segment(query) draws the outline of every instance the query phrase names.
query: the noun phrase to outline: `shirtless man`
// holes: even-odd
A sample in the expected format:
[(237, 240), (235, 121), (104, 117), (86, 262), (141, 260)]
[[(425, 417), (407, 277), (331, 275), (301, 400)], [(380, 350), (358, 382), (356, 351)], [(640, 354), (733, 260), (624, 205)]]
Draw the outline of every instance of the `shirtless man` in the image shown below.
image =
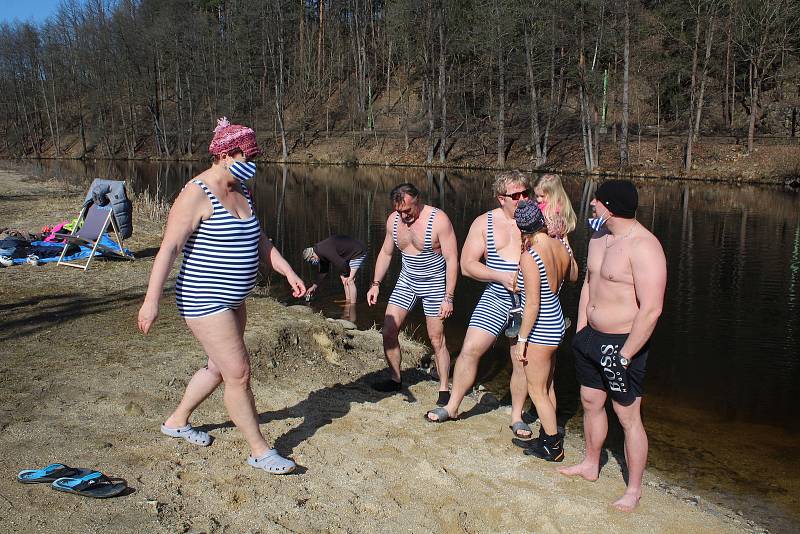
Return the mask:
[(635, 219), (638, 197), (635, 186), (627, 180), (609, 180), (600, 185), (591, 204), (597, 218), (588, 221), (595, 231), (589, 243), (586, 278), (581, 292), (575, 336), (573, 342), (577, 378), (581, 386), (581, 400), (584, 412), (585, 458), (580, 464), (558, 470), (566, 476), (578, 475), (589, 481), (598, 480), (600, 453), (607, 434), (607, 418), (604, 407), (607, 395), (611, 396), (613, 408), (624, 430), (625, 455), (628, 472), (627, 488), (623, 496), (611, 505), (622, 511), (633, 511), (641, 497), (641, 483), (647, 457), (648, 443), (640, 412), (642, 389), (651, 334), (661, 313), (666, 282), (666, 260), (659, 240)]
[[(449, 403), (444, 407), (429, 411), (426, 416), (430, 422), (442, 422), (457, 417), (459, 408), (464, 397), (475, 382), (480, 358), (506, 329), (510, 310), (515, 306), (513, 293), (521, 248), (521, 235), (514, 218), (516, 208), (520, 200), (529, 198), (531, 192), (529, 178), (518, 170), (499, 174), (494, 182), (493, 191), (500, 206), (477, 217), (472, 224), (462, 250), (461, 259), (461, 273), (487, 285), (472, 315), (453, 374), (453, 385)], [(531, 438), (531, 429), (522, 419), (522, 412), (527, 394), (527, 381), (522, 362), (513, 357), (513, 348), (518, 334), (514, 333), (511, 346), (512, 374), (510, 384), (512, 402), (511, 429), (517, 437), (525, 439)]]
[(438, 404), (446, 404), (449, 399), (448, 384), (450, 356), (445, 343), (444, 320), (452, 315), (454, 294), (458, 272), (458, 254), (456, 238), (451, 222), (443, 211), (425, 204), (420, 200), (417, 188), (413, 184), (403, 183), (394, 188), (390, 194), (395, 211), (387, 218), (385, 240), (377, 257), (372, 284), (367, 294), (367, 301), (370, 306), (377, 302), (381, 282), (385, 276), (391, 261), (395, 246), (401, 251), (402, 259), (401, 271), (387, 306), (382, 331), (385, 357), (390, 369), (390, 379), (372, 386), (378, 391), (391, 392), (401, 391), (401, 352), (398, 340), (399, 332), (408, 314), (418, 300), (422, 300), (428, 334), (435, 354), (435, 362), (440, 381)]

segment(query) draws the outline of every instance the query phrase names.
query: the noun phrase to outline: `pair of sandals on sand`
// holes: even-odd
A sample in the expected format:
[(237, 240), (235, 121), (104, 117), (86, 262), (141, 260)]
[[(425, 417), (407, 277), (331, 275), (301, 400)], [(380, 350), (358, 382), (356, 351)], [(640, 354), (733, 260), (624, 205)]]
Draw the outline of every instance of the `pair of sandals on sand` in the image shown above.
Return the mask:
[(40, 469), (32, 469), (20, 471), (17, 476), (17, 481), (26, 484), (35, 484), (48, 483), (55, 490), (93, 498), (103, 499), (117, 496), (123, 493), (128, 487), (124, 479), (116, 478), (111, 478), (98, 471), (82, 468), (75, 468), (59, 463), (54, 463)]
[[(262, 469), (269, 473), (278, 475), (292, 473), (298, 466), (291, 460), (280, 456), (276, 449), (271, 449), (259, 457), (248, 456), (247, 463), (255, 468)], [(161, 424), (161, 432), (166, 435), (171, 437), (183, 439), (190, 443), (201, 446), (209, 446), (213, 441), (213, 437), (206, 432), (194, 428), (191, 424), (178, 428), (171, 428)]]

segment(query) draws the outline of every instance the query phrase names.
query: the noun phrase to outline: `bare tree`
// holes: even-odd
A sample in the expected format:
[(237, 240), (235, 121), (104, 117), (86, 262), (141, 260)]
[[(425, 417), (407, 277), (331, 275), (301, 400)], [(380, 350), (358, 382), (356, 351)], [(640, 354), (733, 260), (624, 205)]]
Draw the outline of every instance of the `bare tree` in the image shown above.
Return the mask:
[[(718, 4), (715, 0), (706, 1), (698, 0), (693, 6), (694, 24), (695, 28), (692, 53), (691, 83), (689, 93), (688, 124), (683, 166), (685, 172), (691, 173), (692, 165), (693, 148), (698, 136), (701, 120), (707, 76), (713, 43)], [(700, 40), (701, 34), (705, 35), (705, 51), (703, 65), (698, 77)]]
[(736, 7), (737, 22), (736, 45), (748, 64), (748, 133), (747, 150), (750, 154), (753, 149), (755, 132), (761, 116), (763, 106), (761, 101), (764, 83), (775, 78), (779, 60), (788, 49), (791, 39), (798, 30), (800, 22), (800, 7), (795, 0), (739, 0)]

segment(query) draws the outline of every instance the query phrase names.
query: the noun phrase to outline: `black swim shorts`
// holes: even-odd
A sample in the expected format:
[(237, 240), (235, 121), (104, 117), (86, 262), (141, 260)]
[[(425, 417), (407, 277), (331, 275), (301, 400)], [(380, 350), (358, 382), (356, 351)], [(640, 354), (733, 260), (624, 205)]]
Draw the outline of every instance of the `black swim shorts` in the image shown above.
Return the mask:
[(632, 359), (627, 369), (619, 363), (619, 353), (629, 334), (608, 334), (597, 331), (588, 325), (575, 334), (572, 343), (575, 359), (577, 380), (583, 386), (607, 391), (613, 400), (624, 406), (629, 406), (643, 394), (643, 384), (649, 347), (649, 340)]

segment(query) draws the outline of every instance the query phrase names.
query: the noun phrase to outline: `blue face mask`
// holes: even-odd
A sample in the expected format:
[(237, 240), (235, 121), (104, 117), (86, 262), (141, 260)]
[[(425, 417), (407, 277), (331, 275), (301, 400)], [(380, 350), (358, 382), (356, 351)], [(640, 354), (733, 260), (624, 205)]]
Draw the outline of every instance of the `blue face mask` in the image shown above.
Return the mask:
[(589, 218), (587, 222), (589, 227), (596, 232), (600, 231), (603, 226), (604, 226), (608, 219), (601, 217), (595, 218)]
[(229, 170), (233, 176), (243, 182), (247, 182), (255, 176), (256, 172), (256, 164), (253, 162), (241, 162), (237, 161), (230, 165)]

